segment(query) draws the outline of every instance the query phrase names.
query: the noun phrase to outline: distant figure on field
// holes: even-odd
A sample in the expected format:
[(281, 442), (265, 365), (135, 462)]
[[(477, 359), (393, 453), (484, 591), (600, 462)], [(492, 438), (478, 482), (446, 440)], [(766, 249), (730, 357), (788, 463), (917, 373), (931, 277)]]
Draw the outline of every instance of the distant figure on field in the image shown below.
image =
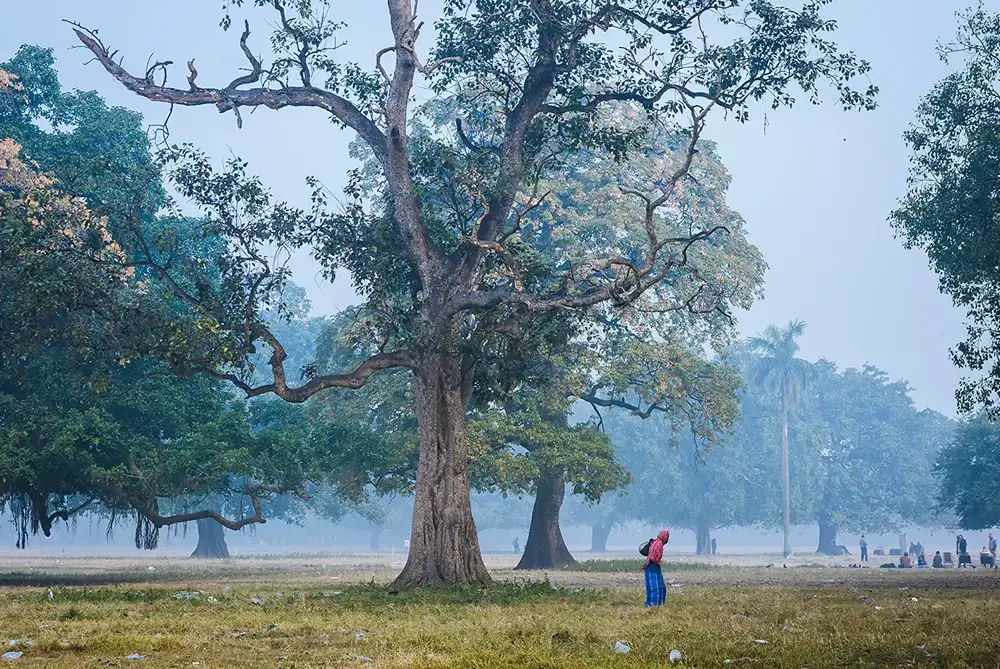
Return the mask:
[(669, 530), (664, 529), (659, 532), (649, 545), (645, 563), (643, 567), (645, 575), (646, 597), (645, 607), (664, 605), (666, 590), (661, 567), (664, 546), (669, 540)]
[(910, 557), (908, 552), (904, 552), (904, 554), (900, 557), (899, 564), (899, 568), (912, 568), (912, 561)]
[(932, 568), (940, 569), (944, 567), (943, 558), (940, 551), (936, 551), (935, 555), (932, 562)]
[(993, 536), (991, 531), (989, 534), (988, 548), (991, 555), (993, 559), (995, 565), (996, 560), (997, 546), (997, 541)]
[(711, 552), (712, 556), (717, 555), (717, 543), (715, 538), (711, 538)]
[(918, 568), (925, 568), (928, 566), (924, 552), (921, 551), (918, 556)]
[(516, 555), (520, 554), (519, 539), (515, 536), (512, 543), (513, 549), (514, 554)]
[(862, 535), (860, 541), (861, 562), (868, 561), (868, 545), (864, 535)]
[(994, 561), (992, 556), (985, 546), (981, 549), (980, 556), (980, 562), (982, 566), (993, 566)]
[(958, 540), (958, 551), (959, 555), (966, 555), (968, 551), (967, 552), (968, 545), (967, 541), (963, 535), (959, 535)]

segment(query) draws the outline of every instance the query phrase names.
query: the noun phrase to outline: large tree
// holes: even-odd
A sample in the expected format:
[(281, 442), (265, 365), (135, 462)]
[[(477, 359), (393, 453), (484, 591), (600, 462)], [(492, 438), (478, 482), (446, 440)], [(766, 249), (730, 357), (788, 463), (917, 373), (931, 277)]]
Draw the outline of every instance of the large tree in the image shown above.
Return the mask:
[[(273, 486), (300, 480), (303, 472), (289, 431), (254, 433), (243, 409), (224, 384), (203, 379), (176, 379), (160, 360), (136, 357), (119, 346), (114, 327), (95, 315), (151, 288), (128, 264), (129, 251), (111, 240), (136, 201), (161, 201), (163, 193), (137, 113), (109, 107), (95, 94), (61, 91), (49, 50), (23, 46), (0, 70), (0, 332), (5, 345), (0, 348), (0, 472), (0, 504), (13, 507), (18, 523), (17, 543), (23, 547), (29, 532), (50, 533), (52, 523), (81, 511), (101, 510), (137, 520), (136, 545), (154, 548), (159, 527), (208, 518), (234, 528), (263, 520), (258, 504)], [(171, 497), (234, 493), (247, 495), (236, 519), (227, 518), (210, 508), (169, 510)], [(115, 314), (128, 320), (128, 311)]]
[(802, 420), (814, 426), (813, 433), (818, 438), (811, 445), (815, 464), (812, 503), (820, 531), (817, 552), (838, 555), (837, 533), (840, 528), (858, 532), (883, 532), (898, 531), (911, 524), (928, 526), (940, 519), (936, 514), (931, 473), (939, 450), (950, 442), (953, 429), (950, 419), (930, 411), (918, 412), (909, 394), (911, 389), (905, 381), (892, 381), (885, 372), (872, 366), (838, 371), (832, 363), (821, 360), (813, 365), (813, 392), (802, 408)]
[(958, 425), (952, 442), (941, 449), (934, 471), (939, 476), (938, 505), (941, 510), (956, 513), (961, 528), (975, 530), (996, 527), (1000, 522), (1000, 508), (995, 493), (996, 482), (1000, 476), (1000, 428), (984, 415), (976, 415)]
[(944, 62), (959, 61), (958, 69), (938, 83), (922, 100), (916, 112), (916, 119), (905, 136), (912, 152), (907, 193), (889, 219), (906, 247), (924, 250), (939, 278), (940, 290), (951, 297), (955, 305), (968, 310), (967, 337), (950, 352), (955, 364), (974, 373), (963, 380), (955, 394), (962, 413), (982, 407), (992, 414), (997, 412), (1000, 387), (1000, 217), (1000, 195), (995, 186), (1000, 169), (1000, 97), (996, 93), (1000, 77), (1000, 15), (980, 7), (959, 14), (960, 26), (954, 41), (940, 45), (939, 53)]
[[(141, 263), (188, 303), (192, 319), (216, 337), (188, 339), (168, 355), (180, 372), (200, 371), (235, 383), (250, 395), (272, 393), (296, 403), (330, 387), (357, 388), (382, 369), (404, 368), (412, 371), (421, 444), (411, 550), (396, 587), (436, 582), (488, 584), (470, 508), (465, 419), (483, 347), (494, 337), (518, 338), (557, 315), (573, 312), (598, 324), (621, 313), (716, 309), (720, 299), (713, 276), (703, 272), (688, 252), (727, 233), (724, 226), (692, 227), (679, 237), (669, 232), (679, 193), (698, 189), (705, 161), (695, 148), (711, 112), (720, 111), (746, 122), (756, 101), (780, 108), (795, 103), (795, 86), (816, 102), (821, 84), (830, 83), (846, 108), (872, 108), (876, 89), (852, 87), (869, 66), (826, 38), (836, 25), (820, 14), (827, 0), (811, 0), (795, 10), (763, 0), (629, 0), (620, 3), (585, 0), (446, 0), (436, 26), (437, 42), (421, 57), (420, 23), (410, 0), (388, 0), (389, 44), (375, 55), (374, 71), (336, 60), (332, 40), (344, 26), (330, 19), (325, 2), (253, 0), (274, 12), (273, 59), (266, 65), (252, 52), (247, 22), (240, 42), (251, 70), (218, 87), (200, 81), (192, 60), (184, 88), (166, 85), (167, 63), (155, 63), (137, 75), (93, 32), (78, 26), (75, 34), (110, 74), (128, 89), (151, 100), (232, 111), (241, 125), (246, 108), (312, 107), (358, 133), (377, 160), (381, 188), (373, 194), (351, 187), (344, 215), (326, 215), (322, 190), (318, 188), (312, 213), (278, 204), (233, 161), (225, 174), (216, 175), (197, 152), (175, 151), (174, 177), (231, 242), (221, 295), (189, 288), (209, 284), (180, 280), (158, 249)], [(272, 270), (260, 248), (291, 243), (299, 227), (325, 267), (349, 271), (367, 308), (371, 326), (370, 357), (355, 368), (293, 384), (286, 373), (283, 346), (260, 318), (259, 302), (278, 299), (286, 272)], [(599, 151), (610, 161), (628, 152), (656, 123), (675, 127), (685, 146), (664, 174), (638, 174), (625, 193), (634, 199), (634, 217), (617, 232), (594, 239), (546, 215), (556, 200), (538, 185), (580, 147)], [(455, 103), (455, 129), (420, 134), (410, 104), (418, 80)], [(272, 382), (253, 386), (238, 371), (258, 345), (271, 349)], [(644, 108), (645, 118), (624, 126), (614, 110), (624, 103)], [(561, 249), (558, 259), (540, 251), (552, 243)]]
[(799, 347), (797, 339), (805, 330), (805, 323), (801, 321), (791, 321), (783, 329), (773, 325), (748, 341), (748, 346), (759, 355), (758, 366), (755, 372), (760, 380), (770, 382), (776, 388), (780, 398), (781, 424), (781, 474), (783, 497), (783, 528), (784, 542), (783, 553), (786, 558), (792, 554), (790, 540), (791, 520), (789, 444), (789, 422), (788, 415), (807, 377), (808, 364), (796, 357)]

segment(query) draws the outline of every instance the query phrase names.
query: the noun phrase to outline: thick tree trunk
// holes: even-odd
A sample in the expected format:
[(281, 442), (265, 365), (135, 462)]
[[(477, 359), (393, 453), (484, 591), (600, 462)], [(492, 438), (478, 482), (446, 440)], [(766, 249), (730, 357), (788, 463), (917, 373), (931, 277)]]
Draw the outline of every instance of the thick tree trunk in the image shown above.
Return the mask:
[(819, 522), (819, 537), (818, 546), (816, 552), (822, 554), (835, 556), (842, 554), (836, 542), (838, 527), (837, 523), (827, 520), (823, 520)]
[(370, 527), (370, 549), (372, 552), (376, 552), (380, 551), (380, 541), (381, 527), (371, 522)]
[(790, 485), (789, 462), (789, 451), (787, 398), (787, 382), (783, 381), (781, 394), (782, 414), (782, 476), (783, 498), (783, 527), (784, 539), (783, 554), (785, 558), (791, 557), (792, 551), (790, 541), (791, 526), (790, 519)]
[(197, 520), (198, 542), (194, 551), (191, 555), (192, 558), (229, 558), (230, 556), (225, 538), (225, 528), (214, 520), (209, 518)]
[(711, 555), (711, 529), (709, 523), (705, 520), (699, 520), (696, 529), (696, 555)]
[(598, 522), (592, 525), (592, 540), (589, 552), (607, 552), (607, 543), (613, 524), (610, 519), (603, 523)]
[(492, 580), (483, 562), (471, 506), (468, 466), (468, 443), (466, 429), (466, 404), (462, 389), (462, 376), (457, 354), (439, 354), (426, 356), (414, 373), (416, 405), (420, 438), (420, 448), (410, 548), (406, 565), (390, 588), (395, 591), (405, 588), (433, 584), (464, 584), (489, 585)]
[(523, 554), (515, 569), (545, 569), (562, 567), (577, 563), (565, 545), (559, 524), (559, 515), (565, 492), (565, 482), (561, 473), (547, 472), (538, 483), (528, 536)]

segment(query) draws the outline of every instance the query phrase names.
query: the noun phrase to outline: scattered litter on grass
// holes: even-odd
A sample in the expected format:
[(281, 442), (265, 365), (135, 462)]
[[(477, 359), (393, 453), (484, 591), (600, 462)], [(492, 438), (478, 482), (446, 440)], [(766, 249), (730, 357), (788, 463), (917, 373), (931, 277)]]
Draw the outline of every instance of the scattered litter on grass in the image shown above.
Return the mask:
[(858, 596), (858, 600), (869, 604), (874, 603), (874, 601), (872, 597), (866, 595)]
[(753, 640), (754, 643), (764, 645), (769, 643), (769, 641), (767, 640), (760, 639), (757, 639)]
[(728, 659), (724, 660), (724, 664), (736, 664), (751, 663), (755, 662), (755, 659), (750, 657), (743, 657), (736, 659)]
[(676, 650), (671, 650), (668, 657), (670, 662), (674, 663), (681, 660), (682, 654), (680, 651), (675, 649)]
[(678, 588), (683, 587), (683, 584), (681, 583), (673, 583), (669, 586), (673, 588)]
[(882, 607), (877, 605), (873, 608), (877, 611), (881, 611), (882, 609)]
[(622, 610), (621, 612), (620, 610), (620, 615), (626, 616), (631, 615), (631, 612), (626, 610)]
[(363, 639), (366, 635), (364, 632), (359, 632), (355, 634), (355, 640), (359, 640)]
[(908, 590), (910, 588), (906, 587), (901, 587), (900, 586), (899, 591), (904, 592)]
[(334, 591), (333, 590), (332, 595), (336, 596), (337, 595), (341, 595), (344, 593), (341, 591)]
[(134, 661), (138, 660), (142, 660), (146, 659), (146, 655), (143, 655), (138, 653), (134, 653), (125, 657), (126, 660)]
[(23, 652), (17, 651), (11, 651), (5, 653), (1, 656), (3, 660), (11, 661), (18, 660), (23, 656)]
[(33, 640), (29, 639), (14, 639), (9, 642), (8, 647), (15, 648), (19, 646), (27, 648), (33, 646), (34, 644)]
[(213, 596), (210, 596), (206, 598), (209, 603), (218, 603), (218, 599), (217, 599)]
[(153, 566), (149, 566), (147, 570), (150, 572), (152, 572), (156, 571), (156, 568)]
[(269, 624), (266, 630), (267, 631), (271, 631), (277, 628), (277, 625), (273, 623)]
[(262, 606), (266, 603), (262, 599), (258, 598), (251, 598), (250, 602), (257, 605)]
[(918, 598), (914, 597), (911, 597), (911, 602), (917, 602), (919, 601)]
[(733, 614), (730, 619), (734, 620), (743, 621), (748, 620), (748, 616), (744, 614)]
[(201, 597), (200, 592), (186, 591), (180, 591), (174, 594), (174, 598), (180, 600), (200, 600)]
[(783, 632), (787, 633), (791, 633), (794, 632), (793, 628), (792, 628), (789, 626), (784, 626), (783, 628)]
[(615, 641), (614, 652), (618, 654), (626, 654), (630, 652), (631, 648), (626, 644), (621, 641)]
[(225, 592), (230, 592), (231, 590), (231, 586), (227, 585), (223, 588), (224, 593)]

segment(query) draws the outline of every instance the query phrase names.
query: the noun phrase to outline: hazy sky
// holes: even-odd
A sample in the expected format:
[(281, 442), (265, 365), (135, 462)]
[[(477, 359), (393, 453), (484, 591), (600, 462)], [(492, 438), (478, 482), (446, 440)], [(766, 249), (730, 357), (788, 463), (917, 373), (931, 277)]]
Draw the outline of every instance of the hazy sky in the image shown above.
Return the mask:
[[(948, 348), (964, 336), (963, 317), (939, 291), (922, 253), (902, 250), (885, 220), (904, 190), (909, 155), (902, 137), (920, 97), (948, 71), (935, 55), (935, 40), (951, 37), (956, 25), (954, 12), (970, 3), (963, 0), (836, 0), (828, 13), (839, 21), (838, 43), (868, 59), (873, 65), (872, 81), (882, 89), (877, 112), (846, 113), (831, 104), (768, 114), (766, 133), (760, 114), (746, 126), (716, 118), (707, 135), (719, 142), (722, 157), (734, 177), (729, 202), (746, 218), (752, 241), (760, 247), (769, 265), (765, 299), (739, 318), (741, 331), (750, 334), (770, 324), (802, 319), (809, 325), (801, 344), (803, 358), (827, 357), (843, 367), (871, 363), (911, 382), (917, 404), (954, 415), (954, 389), (961, 374), (949, 363)], [(61, 81), (66, 88), (96, 89), (110, 102), (142, 111), (150, 123), (161, 122), (167, 109), (131, 95), (95, 64), (84, 65), (89, 53), (69, 49), (77, 42), (64, 17), (98, 29), (103, 40), (124, 54), (126, 67), (142, 73), (148, 56), (175, 61), (172, 82), (183, 85), (184, 62), (195, 57), (202, 84), (222, 87), (245, 65), (237, 45), (238, 31), (225, 35), (218, 27), (220, 2), (200, 0), (40, 0), (7, 2), (0, 30), (0, 60), (5, 60), (23, 43), (55, 47)], [(238, 132), (232, 114), (220, 115), (211, 107), (175, 109), (171, 122), (171, 141), (195, 143), (220, 159), (232, 152), (244, 158), (283, 197), (306, 203), (305, 176), (314, 175), (336, 190), (349, 163), (345, 151), (351, 135), (333, 129), (325, 115), (314, 110), (244, 112), (244, 129)], [(349, 24), (342, 56), (369, 66), (377, 50), (391, 43), (384, 2), (377, 0), (332, 1), (333, 11)], [(320, 279), (310, 258), (296, 258), (296, 280), (307, 288), (317, 313), (328, 313), (349, 304), (354, 297), (344, 277), (331, 286)], [(253, 49), (266, 53), (271, 11), (250, 10)], [(421, 1), (421, 17), (431, 23), (438, 1)], [(989, 0), (986, 6), (1000, 10), (1000, 0)], [(424, 34), (424, 53), (431, 40)]]

